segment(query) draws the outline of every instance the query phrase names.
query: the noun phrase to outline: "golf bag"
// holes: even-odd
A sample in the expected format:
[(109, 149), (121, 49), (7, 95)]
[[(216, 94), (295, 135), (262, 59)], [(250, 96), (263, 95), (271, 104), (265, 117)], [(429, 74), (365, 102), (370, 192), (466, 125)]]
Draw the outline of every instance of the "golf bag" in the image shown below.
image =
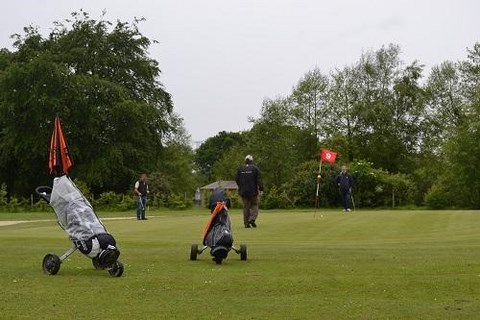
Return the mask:
[[(91, 259), (94, 266), (99, 269), (108, 269), (112, 276), (120, 276), (123, 271), (123, 265), (117, 260), (120, 254), (113, 236), (107, 232), (105, 227), (94, 211), (91, 205), (67, 175), (63, 175), (54, 179), (53, 188), (45, 187), (37, 187), (37, 192), (43, 199), (47, 201), (54, 210), (57, 217), (57, 221), (61, 228), (64, 229), (75, 246), (70, 252), (57, 259), (52, 259), (61, 261), (54, 262), (50, 261), (50, 266), (54, 272), (50, 272), (44, 268), (45, 272), (51, 274), (58, 272), (58, 268), (54, 268), (56, 263), (60, 263), (67, 257), (77, 249), (82, 253)], [(112, 274), (110, 271), (112, 268), (116, 271)]]
[(230, 205), (230, 201), (226, 196), (225, 191), (220, 188), (216, 188), (213, 192), (209, 200), (209, 207), (211, 211), (212, 217), (211, 223), (207, 224), (206, 232), (204, 237), (203, 244), (211, 248), (211, 255), (218, 259), (223, 259), (227, 257), (229, 251), (233, 244), (233, 235), (231, 229), (231, 223), (228, 214), (228, 209)]
[(203, 235), (203, 248), (199, 249), (197, 244), (192, 244), (190, 252), (190, 260), (197, 260), (197, 256), (203, 253), (207, 248), (211, 248), (210, 253), (213, 256), (212, 260), (217, 264), (221, 264), (223, 259), (227, 258), (229, 251), (231, 250), (240, 255), (240, 259), (243, 261), (247, 261), (247, 246), (242, 243), (238, 249), (233, 246), (233, 237), (230, 219), (228, 214), (228, 210), (230, 207), (230, 201), (227, 197), (223, 188), (216, 188), (209, 199), (209, 206), (211, 213), (204, 230)]

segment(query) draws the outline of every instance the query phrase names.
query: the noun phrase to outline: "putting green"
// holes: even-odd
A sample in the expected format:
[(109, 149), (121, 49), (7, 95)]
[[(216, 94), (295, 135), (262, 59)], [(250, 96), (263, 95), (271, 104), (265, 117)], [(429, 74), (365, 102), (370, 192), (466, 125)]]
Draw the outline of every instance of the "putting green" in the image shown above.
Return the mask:
[(236, 247), (245, 242), (248, 247), (248, 261), (243, 261), (232, 251), (221, 266), (211, 261), (208, 250), (198, 256), (198, 261), (189, 261), (190, 244), (200, 244), (202, 232), (208, 217), (208, 210), (194, 210), (185, 212), (151, 212), (148, 221), (129, 219), (104, 219), (104, 223), (117, 240), (121, 253), (120, 260), (125, 264), (125, 274), (119, 278), (110, 277), (107, 272), (93, 268), (90, 260), (77, 252), (67, 259), (55, 277), (42, 274), (41, 263), (44, 255), (51, 252), (62, 255), (72, 244), (53, 220), (28, 222), (0, 227), (0, 283), (3, 293), (0, 297), (0, 308), (4, 319), (96, 319), (213, 319), (223, 317), (231, 319), (478, 319), (480, 307), (480, 214), (475, 211), (359, 211), (347, 214), (336, 210), (318, 210), (260, 211), (257, 228), (243, 229), (241, 212), (235, 209), (230, 212)]

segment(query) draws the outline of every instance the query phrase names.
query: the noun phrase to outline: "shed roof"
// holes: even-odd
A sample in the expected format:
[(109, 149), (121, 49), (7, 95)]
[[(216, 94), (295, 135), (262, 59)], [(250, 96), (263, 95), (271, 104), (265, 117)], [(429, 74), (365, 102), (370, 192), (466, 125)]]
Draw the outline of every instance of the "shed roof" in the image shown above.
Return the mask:
[(200, 189), (205, 190), (213, 190), (219, 187), (223, 188), (227, 190), (234, 190), (238, 189), (238, 187), (235, 181), (217, 181), (201, 187)]

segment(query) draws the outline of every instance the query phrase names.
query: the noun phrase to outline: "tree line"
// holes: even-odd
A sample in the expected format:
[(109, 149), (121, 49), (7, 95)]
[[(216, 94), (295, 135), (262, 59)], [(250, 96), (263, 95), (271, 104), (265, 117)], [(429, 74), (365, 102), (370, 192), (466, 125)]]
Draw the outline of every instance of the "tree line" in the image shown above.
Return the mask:
[(262, 172), (266, 190), (261, 203), (266, 208), (313, 206), (320, 148), (327, 148), (338, 152), (336, 165), (323, 165), (319, 199), (321, 206), (338, 206), (338, 193), (333, 182), (341, 164), (348, 164), (355, 181), (354, 194), (358, 207), (426, 205), (435, 208), (480, 208), (479, 170), (480, 148), (477, 141), (480, 135), (480, 43), (468, 49), (464, 61), (447, 61), (432, 68), (426, 77), (423, 65), (418, 60), (406, 65), (401, 59), (400, 46), (392, 44), (360, 54), (359, 61), (326, 74), (317, 68), (307, 72), (293, 87), (290, 94), (264, 100), (259, 118), (251, 119), (252, 129), (241, 132), (221, 132), (205, 141), (197, 150), (192, 150), (182, 119), (174, 110), (172, 97), (160, 81), (161, 72), (159, 63), (148, 55), (148, 48), (154, 43), (139, 31), (140, 20), (112, 23), (103, 18), (95, 20), (80, 10), (64, 21), (56, 23), (46, 38), (35, 27), (25, 27), (23, 34), (13, 35), (14, 50), (0, 49), (0, 183), (5, 184), (5, 194), (16, 197), (28, 197), (36, 186), (52, 184), (48, 169), (48, 148), (55, 115), (60, 114), (75, 163), (70, 175), (97, 197), (107, 192), (128, 194), (139, 173), (148, 172), (152, 193), (164, 203), (182, 198), (188, 203), (197, 187), (216, 180), (232, 180), (245, 155), (251, 153)]
[(98, 196), (106, 191), (124, 193), (132, 190), (134, 181), (140, 173), (147, 172), (152, 176), (152, 192), (160, 194), (183, 193), (185, 184), (192, 186), (191, 165), (192, 150), (188, 146), (188, 136), (184, 129), (181, 117), (174, 112), (172, 99), (159, 80), (161, 73), (158, 62), (150, 57), (147, 51), (153, 41), (141, 34), (138, 26), (141, 21), (111, 23), (103, 18), (95, 21), (84, 11), (72, 13), (71, 18), (61, 22), (55, 22), (53, 30), (44, 38), (36, 27), (25, 27), (22, 34), (12, 35), (14, 51), (0, 49), (0, 169), (0, 182), (5, 183), (9, 196), (26, 197), (39, 185), (52, 185), (48, 170), (49, 141), (53, 130), (53, 121), (56, 114), (60, 115), (75, 165), (71, 171), (72, 178), (82, 181)]
[(357, 62), (326, 74), (317, 68), (307, 72), (294, 86), (287, 96), (264, 100), (259, 119), (252, 119), (253, 129), (240, 133), (222, 132), (206, 141), (196, 152), (195, 162), (209, 180), (230, 179), (244, 154), (253, 154), (264, 175), (265, 184), (269, 190), (262, 201), (267, 207), (312, 206), (314, 199), (320, 147), (338, 151), (337, 165), (324, 167), (320, 189), (320, 203), (324, 206), (338, 205), (338, 194), (334, 181), (341, 164), (348, 164), (355, 181), (354, 193), (358, 205), (365, 207), (427, 206), (434, 208), (480, 208), (479, 179), (480, 148), (478, 143), (480, 136), (480, 44), (476, 43), (471, 49), (467, 49), (465, 60), (455, 62), (447, 61), (432, 68), (429, 75), (425, 77), (424, 67), (418, 60), (406, 65), (401, 59), (400, 46), (392, 44), (363, 53)]

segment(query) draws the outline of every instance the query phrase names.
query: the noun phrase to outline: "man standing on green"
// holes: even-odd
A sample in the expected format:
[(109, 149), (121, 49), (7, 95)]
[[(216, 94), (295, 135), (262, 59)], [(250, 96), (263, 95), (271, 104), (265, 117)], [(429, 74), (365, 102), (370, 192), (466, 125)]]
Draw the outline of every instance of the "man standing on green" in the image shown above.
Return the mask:
[(148, 188), (147, 180), (147, 176), (146, 174), (142, 174), (139, 179), (135, 184), (134, 189), (134, 193), (138, 196), (137, 209), (136, 214), (137, 212), (137, 220), (148, 220), (145, 216), (145, 212), (147, 200)]
[(243, 212), (245, 228), (256, 227), (256, 220), (258, 216), (258, 197), (263, 191), (263, 187), (260, 170), (253, 164), (253, 158), (250, 154), (245, 157), (245, 164), (237, 170), (237, 172), (235, 180), (238, 186), (238, 191), (243, 203)]
[(341, 168), (341, 173), (337, 176), (336, 180), (337, 186), (338, 186), (341, 198), (344, 212), (350, 212), (351, 210), (349, 204), (349, 197), (351, 194), (351, 189), (353, 184), (353, 180), (351, 175), (347, 172), (347, 166), (343, 165)]

